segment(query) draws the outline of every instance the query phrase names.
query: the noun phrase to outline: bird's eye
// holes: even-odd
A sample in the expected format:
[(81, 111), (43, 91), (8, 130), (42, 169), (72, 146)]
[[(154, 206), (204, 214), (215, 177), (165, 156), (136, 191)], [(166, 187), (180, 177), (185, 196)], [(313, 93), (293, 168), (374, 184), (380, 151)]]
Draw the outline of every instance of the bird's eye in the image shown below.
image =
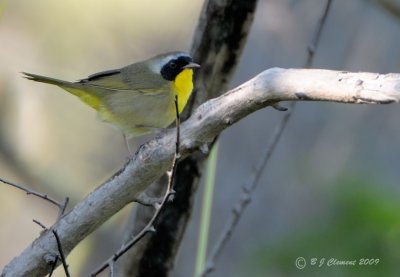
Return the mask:
[(178, 65), (174, 62), (171, 62), (170, 61), (169, 66), (171, 69), (175, 69), (177, 66)]

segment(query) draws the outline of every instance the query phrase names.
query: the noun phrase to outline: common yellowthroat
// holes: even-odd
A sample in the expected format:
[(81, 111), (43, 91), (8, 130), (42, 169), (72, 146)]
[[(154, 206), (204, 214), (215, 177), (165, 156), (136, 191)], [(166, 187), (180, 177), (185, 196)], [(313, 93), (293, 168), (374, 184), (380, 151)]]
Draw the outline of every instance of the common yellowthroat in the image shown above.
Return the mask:
[(136, 136), (145, 134), (170, 125), (176, 117), (175, 102), (175, 95), (178, 95), (178, 111), (182, 112), (193, 90), (193, 69), (201, 66), (194, 63), (190, 55), (182, 52), (170, 52), (172, 53), (161, 54), (144, 61), (134, 63), (119, 69), (109, 70), (97, 73), (76, 82), (70, 82), (52, 78), (24, 72), (25, 78), (35, 81), (56, 85), (78, 97), (84, 102), (98, 111), (102, 119), (117, 126), (128, 136)]

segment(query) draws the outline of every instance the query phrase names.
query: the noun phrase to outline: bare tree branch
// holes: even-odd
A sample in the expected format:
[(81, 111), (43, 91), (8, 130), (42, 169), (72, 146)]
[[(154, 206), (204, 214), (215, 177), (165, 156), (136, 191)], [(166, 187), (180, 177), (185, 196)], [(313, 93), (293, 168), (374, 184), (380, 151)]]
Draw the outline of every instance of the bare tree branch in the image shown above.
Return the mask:
[[(226, 128), (253, 112), (276, 102), (285, 101), (332, 101), (346, 103), (375, 103), (386, 104), (400, 101), (400, 74), (354, 73), (350, 72), (312, 69), (292, 69), (272, 68), (261, 73), (249, 81), (217, 98), (209, 100), (200, 106), (189, 119), (181, 124), (179, 153), (184, 157), (201, 148), (204, 144), (209, 143)], [(123, 168), (79, 203), (67, 214), (62, 217), (52, 228), (56, 229), (66, 255), (83, 239), (105, 221), (131, 201), (167, 170), (173, 158), (175, 151), (175, 130), (171, 129), (163, 136), (152, 140), (143, 145), (127, 163)], [(45, 231), (29, 246), (18, 256), (13, 259), (3, 270), (2, 276), (41, 276), (49, 272), (51, 268), (44, 257), (49, 254), (57, 253), (57, 247), (51, 231)]]

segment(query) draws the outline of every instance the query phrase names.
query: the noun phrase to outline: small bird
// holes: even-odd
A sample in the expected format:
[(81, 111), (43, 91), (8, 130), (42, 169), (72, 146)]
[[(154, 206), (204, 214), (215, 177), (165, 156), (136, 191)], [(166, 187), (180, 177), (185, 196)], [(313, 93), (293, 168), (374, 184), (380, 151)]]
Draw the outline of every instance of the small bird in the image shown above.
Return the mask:
[(175, 95), (178, 95), (178, 112), (182, 112), (188, 101), (193, 89), (193, 69), (200, 67), (189, 54), (182, 52), (172, 52), (158, 55), (149, 59), (129, 65), (119, 69), (109, 70), (93, 74), (86, 78), (75, 82), (70, 82), (34, 74), (23, 72), (25, 78), (35, 81), (55, 85), (78, 97), (85, 103), (95, 109), (103, 120), (120, 128), (126, 136), (131, 137), (147, 134), (166, 127), (172, 123), (176, 117), (175, 100)]

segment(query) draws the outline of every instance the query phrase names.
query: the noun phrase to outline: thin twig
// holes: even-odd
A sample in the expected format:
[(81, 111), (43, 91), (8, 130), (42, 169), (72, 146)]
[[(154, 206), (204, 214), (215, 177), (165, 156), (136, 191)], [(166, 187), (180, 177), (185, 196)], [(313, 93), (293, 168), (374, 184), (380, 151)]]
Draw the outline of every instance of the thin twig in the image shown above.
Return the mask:
[(286, 113), (280, 123), (275, 129), (272, 135), (272, 139), (268, 145), (265, 152), (260, 161), (257, 165), (251, 179), (252, 179), (250, 183), (242, 187), (243, 193), (240, 199), (233, 209), (231, 216), (226, 224), (217, 241), (216, 241), (209, 257), (207, 260), (206, 266), (204, 270), (200, 276), (206, 276), (215, 269), (215, 262), (224, 247), (229, 239), (239, 220), (245, 209), (251, 200), (251, 195), (257, 185), (263, 171), (271, 157), (290, 117), (290, 113)]
[(47, 194), (42, 194), (38, 192), (32, 190), (21, 185), (10, 182), (0, 178), (0, 182), (14, 187), (24, 191), (29, 195), (31, 194), (50, 202), (58, 207), (62, 206), (61, 205), (60, 203), (46, 195)]
[(179, 150), (180, 144), (180, 120), (178, 106), (178, 97), (176, 94), (175, 99), (176, 123), (176, 142), (175, 151), (172, 163), (171, 169), (167, 172), (168, 180), (168, 184), (166, 192), (162, 199), (161, 203), (159, 205), (155, 205), (155, 211), (152, 217), (145, 227), (135, 236), (130, 240), (126, 243), (116, 252), (108, 259), (94, 271), (89, 276), (96, 276), (108, 267), (110, 268), (110, 275), (113, 276), (113, 269), (114, 263), (141, 239), (148, 233), (152, 232), (156, 232), (154, 224), (160, 214), (161, 210), (170, 199), (175, 193), (173, 186), (176, 169), (178, 161), (180, 158)]
[(59, 211), (58, 219), (59, 218), (64, 214), (66, 208), (69, 201), (69, 199), (67, 196), (63, 203), (61, 203), (53, 199), (47, 195), (35, 191), (23, 186), (0, 178), (0, 182), (11, 186), (26, 192), (27, 195), (33, 195), (49, 202), (58, 207)]
[[(243, 193), (241, 198), (233, 209), (232, 214), (216, 242), (207, 261), (205, 269), (200, 276), (204, 277), (214, 270), (216, 260), (220, 254), (224, 246), (225, 246), (242, 215), (245, 209), (251, 200), (252, 193), (256, 187), (262, 174), (268, 163), (278, 143), (287, 124), (293, 113), (296, 101), (289, 104), (289, 111), (284, 116), (279, 124), (275, 129), (270, 142), (264, 154), (257, 165), (253, 174), (250, 182), (242, 187)], [(315, 53), (318, 47), (323, 28), (324, 26), (333, 0), (327, 0), (325, 8), (319, 21), (311, 43), (308, 47), (306, 65), (307, 69), (311, 67), (314, 59)], [(283, 109), (275, 103), (275, 109), (283, 110)]]
[[(58, 261), (64, 259), (65, 262), (65, 256), (63, 253), (60, 241), (57, 233), (55, 233), (54, 234), (55, 230), (53, 230), (53, 233), (56, 238), (59, 255), (54, 255), (54, 261), (51, 261), (52, 268), (51, 269), (49, 273), (49, 277), (51, 277), (52, 276), (55, 269)], [(33, 219), (33, 222), (40, 226), (44, 231), (48, 230), (48, 229), (44, 224), (37, 220)], [(69, 276), (68, 269), (66, 269), (65, 274), (66, 272), (66, 276)], [(63, 264), (64, 266), (64, 261)], [(64, 269), (65, 271), (65, 266)]]
[[(59, 213), (58, 218), (60, 218), (64, 213), (66, 208), (69, 201), (69, 197), (66, 197), (63, 203), (60, 203), (46, 195), (47, 194), (42, 194), (25, 187), (21, 185), (10, 182), (0, 178), (0, 182), (11, 186), (19, 189), (26, 192), (29, 196), (29, 194), (36, 196), (45, 200), (57, 206), (59, 210)], [(56, 230), (52, 230), (53, 233), (56, 239), (58, 250), (60, 255), (60, 259), (62, 262), (66, 276), (70, 277), (69, 271), (68, 270), (68, 266), (66, 263), (65, 256), (62, 249), (60, 240)], [(48, 228), (43, 224), (40, 221), (33, 219), (33, 222), (39, 225), (43, 230), (47, 230)], [(55, 261), (53, 264), (50, 276), (51, 276), (56, 266), (56, 264), (58, 259), (57, 257)]]
[(66, 197), (62, 205), (60, 206), (59, 207), (59, 213), (58, 218), (62, 218), (60, 217), (63, 216), (65, 212), (65, 210), (69, 202), (69, 197)]
[(52, 262), (52, 267), (49, 273), (49, 277), (50, 277), (52, 276), (57, 264), (59, 258), (57, 254), (55, 261), (54, 262), (53, 264)]
[(38, 225), (44, 230), (47, 230), (47, 227), (43, 224), (37, 220), (33, 219), (32, 221)]
[(64, 269), (64, 271), (67, 277), (70, 277), (70, 274), (68, 268), (68, 264), (66, 263), (66, 259), (63, 251), (60, 239), (56, 230), (54, 229), (52, 229), (52, 233), (53, 233), (57, 243), (57, 246), (60, 258), (61, 261)]
[(331, 5), (333, 1), (334, 0), (327, 0), (323, 13), (321, 16), (317, 25), (317, 27), (310, 45), (308, 46), (307, 50), (308, 56), (307, 54), (307, 59), (305, 64), (305, 68), (311, 68), (314, 60), (315, 53), (318, 47), (320, 40), (323, 28), (324, 28), (326, 20), (330, 10)]

